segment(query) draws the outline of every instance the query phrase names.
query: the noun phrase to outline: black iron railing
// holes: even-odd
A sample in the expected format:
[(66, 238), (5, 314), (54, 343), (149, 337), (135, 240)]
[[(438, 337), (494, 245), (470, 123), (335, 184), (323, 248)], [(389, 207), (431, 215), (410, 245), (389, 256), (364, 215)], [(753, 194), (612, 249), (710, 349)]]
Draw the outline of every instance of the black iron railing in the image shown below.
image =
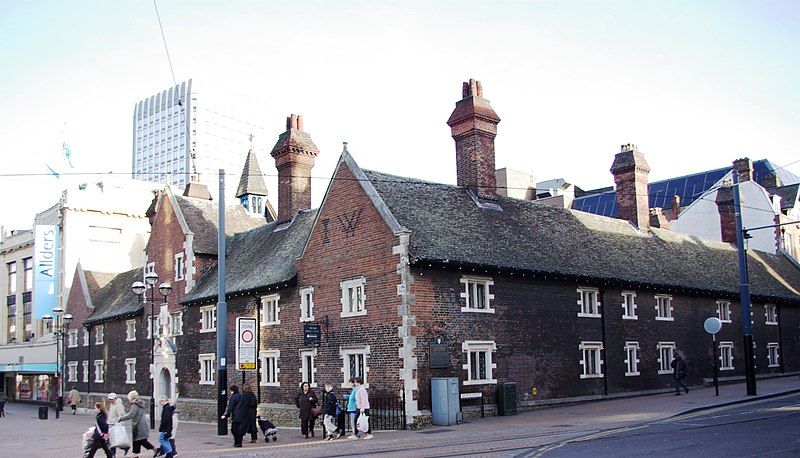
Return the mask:
[[(402, 391), (400, 396), (392, 393), (380, 392), (369, 392), (369, 399), (370, 406), (369, 413), (370, 425), (372, 430), (397, 430), (406, 429), (407, 426), (406, 417), (404, 393)], [(341, 410), (344, 414), (345, 431), (351, 432), (352, 430), (349, 417), (347, 413), (347, 400), (342, 398), (339, 402)]]

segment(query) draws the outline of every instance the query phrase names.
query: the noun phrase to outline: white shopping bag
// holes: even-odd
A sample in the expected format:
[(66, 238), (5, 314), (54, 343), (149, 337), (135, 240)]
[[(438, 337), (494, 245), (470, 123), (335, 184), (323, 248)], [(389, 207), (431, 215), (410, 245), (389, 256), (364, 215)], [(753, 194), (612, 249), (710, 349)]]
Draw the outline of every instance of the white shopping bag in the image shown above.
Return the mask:
[(126, 448), (130, 447), (128, 435), (126, 429), (122, 423), (117, 423), (109, 427), (109, 446), (112, 447), (122, 448)]
[(357, 423), (357, 427), (358, 431), (365, 433), (367, 433), (369, 429), (369, 418), (367, 415), (363, 414), (358, 417)]

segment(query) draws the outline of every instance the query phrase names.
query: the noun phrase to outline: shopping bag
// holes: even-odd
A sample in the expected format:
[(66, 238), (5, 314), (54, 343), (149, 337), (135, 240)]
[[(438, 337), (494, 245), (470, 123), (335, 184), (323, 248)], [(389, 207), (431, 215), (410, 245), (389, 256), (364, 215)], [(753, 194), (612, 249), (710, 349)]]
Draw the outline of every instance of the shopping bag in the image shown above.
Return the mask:
[(116, 423), (109, 428), (109, 446), (112, 447), (122, 448), (126, 448), (130, 447), (128, 435), (126, 429), (122, 423)]
[(357, 428), (359, 432), (367, 433), (369, 429), (369, 418), (367, 415), (363, 414), (358, 417), (357, 424)]

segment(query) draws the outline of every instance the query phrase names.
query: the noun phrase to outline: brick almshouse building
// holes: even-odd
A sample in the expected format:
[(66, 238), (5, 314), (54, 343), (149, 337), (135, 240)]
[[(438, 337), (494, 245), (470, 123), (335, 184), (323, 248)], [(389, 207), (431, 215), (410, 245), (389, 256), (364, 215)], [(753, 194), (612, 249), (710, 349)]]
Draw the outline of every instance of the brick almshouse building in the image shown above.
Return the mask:
[[(634, 145), (624, 145), (612, 165), (621, 220), (496, 195), (494, 140), (499, 118), (482, 95), (481, 84), (470, 80), (448, 121), (456, 146), (457, 186), (438, 184), (361, 169), (345, 147), (319, 209), (310, 209), (310, 174), (318, 151), (297, 115), (291, 117), (272, 152), (279, 172), (278, 215), (253, 208), (249, 194), (267, 197), (254, 154), (248, 161), (239, 191), (245, 205), (227, 210), (228, 361), (229, 384), (243, 382), (233, 363), (235, 317), (260, 316), (259, 374), (246, 373), (246, 381), (259, 385), (259, 397), (281, 423), (296, 424), (293, 398), (300, 382), (344, 384), (352, 376), (362, 376), (375, 396), (404, 396), (408, 422), (423, 426), (430, 421), (430, 377), (458, 376), (461, 393), (483, 391), (491, 405), (499, 383), (515, 380), (521, 409), (556, 400), (568, 401), (663, 390), (673, 383), (669, 364), (676, 349), (686, 352), (692, 385), (711, 375), (711, 342), (702, 325), (707, 316), (719, 316), (725, 323), (718, 337), (723, 377), (744, 375), (736, 252), (730, 244), (711, 242), (672, 232), (646, 204), (648, 164)], [(166, 189), (158, 194), (151, 209), (152, 231), (147, 250), (148, 268), (173, 285), (166, 308), (156, 291), (159, 338), (156, 342), (155, 393), (176, 397), (182, 419), (215, 420), (216, 205), (193, 183), (181, 197)], [(141, 270), (111, 275), (79, 270), (67, 307), (87, 329), (89, 337), (68, 347), (68, 383), (93, 397), (133, 389), (150, 396), (148, 325), (151, 304), (132, 294), (129, 285), (143, 275)], [(752, 251), (748, 252), (757, 374), (800, 372), (800, 269), (785, 256)], [(430, 369), (429, 350), (433, 340), (447, 344), (449, 367)], [(303, 327), (307, 322), (322, 325), (321, 345), (315, 348), (303, 347)]]

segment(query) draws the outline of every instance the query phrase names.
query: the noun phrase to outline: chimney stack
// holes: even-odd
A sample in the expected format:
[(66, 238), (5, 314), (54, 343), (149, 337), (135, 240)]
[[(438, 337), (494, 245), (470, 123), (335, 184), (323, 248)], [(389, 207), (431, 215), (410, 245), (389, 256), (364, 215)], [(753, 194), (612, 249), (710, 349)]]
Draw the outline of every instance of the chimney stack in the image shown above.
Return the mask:
[(270, 153), (275, 160), (278, 173), (278, 222), (290, 221), (298, 211), (311, 209), (311, 171), (314, 165), (315, 159), (319, 151), (308, 133), (303, 131), (303, 119), (301, 115), (290, 114), (286, 122), (286, 131), (280, 135), (278, 140)]
[(738, 159), (733, 162), (733, 168), (738, 174), (740, 183), (753, 180), (753, 161), (746, 157), (744, 158)]
[(671, 229), (670, 225), (667, 218), (664, 214), (662, 208), (658, 207), (654, 207), (649, 209), (650, 215), (650, 219), (649, 223), (651, 227), (666, 229)]
[(648, 176), (650, 169), (643, 155), (634, 144), (621, 145), (621, 151), (616, 155), (610, 171), (614, 176), (616, 188), (616, 197), (619, 218), (626, 220), (642, 230), (649, 229), (650, 221), (648, 191)]
[(489, 101), (483, 98), (481, 82), (471, 79), (462, 85), (462, 100), (458, 101), (455, 108), (447, 122), (451, 129), (451, 134), (455, 142), (456, 148), (457, 184), (472, 190), (479, 196), (490, 198), (496, 196), (495, 157), (494, 140), (497, 133), (497, 125), (501, 120), (490, 105)]
[(717, 191), (716, 201), (720, 218), (721, 240), (726, 243), (737, 243), (736, 228), (735, 211), (733, 193), (733, 186), (722, 186)]
[[(720, 218), (721, 240), (726, 243), (737, 243), (737, 235), (735, 211), (733, 191), (734, 193), (734, 188), (725, 184), (717, 190), (716, 202)], [(753, 168), (752, 161), (748, 158), (737, 159), (733, 162), (732, 173), (737, 173), (740, 184), (746, 181), (752, 180), (752, 174)]]

